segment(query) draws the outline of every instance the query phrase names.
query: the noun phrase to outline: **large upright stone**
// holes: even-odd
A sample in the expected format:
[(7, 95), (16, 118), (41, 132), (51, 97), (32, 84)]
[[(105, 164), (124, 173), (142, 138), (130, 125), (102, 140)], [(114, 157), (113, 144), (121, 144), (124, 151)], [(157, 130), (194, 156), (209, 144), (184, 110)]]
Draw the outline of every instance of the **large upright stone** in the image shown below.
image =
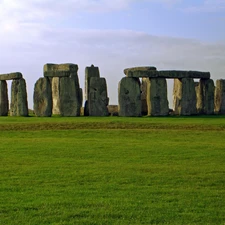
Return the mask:
[(191, 78), (185, 78), (181, 79), (174, 79), (174, 83), (173, 96), (174, 100), (173, 103), (174, 109), (174, 113), (178, 115), (193, 115), (197, 113), (196, 106), (196, 99), (195, 84), (193, 79)]
[(37, 82), (35, 84), (33, 98), (34, 108), (34, 112), (36, 116), (40, 116), (49, 117), (52, 115), (52, 92), (50, 80), (46, 77), (42, 78), (39, 78)]
[(10, 115), (13, 116), (28, 116), (28, 109), (27, 96), (26, 83), (24, 79), (22, 77), (21, 79), (15, 80), (12, 81), (11, 90), (11, 98), (10, 111)]
[(60, 115), (63, 116), (80, 116), (80, 107), (81, 109), (80, 101), (81, 103), (80, 94), (80, 89), (78, 85), (77, 84), (76, 78), (72, 77), (63, 77), (59, 79), (59, 105)]
[(148, 115), (153, 116), (167, 116), (169, 113), (169, 109), (167, 95), (167, 84), (166, 79), (162, 78), (150, 78), (148, 82), (147, 83), (147, 99), (148, 111)]
[(9, 111), (9, 107), (8, 94), (7, 82), (3, 80), (1, 81), (0, 82), (0, 116), (7, 116)]
[(223, 79), (221, 79), (216, 81), (215, 96), (215, 113), (218, 114), (225, 114), (225, 80)]
[(197, 112), (200, 114), (204, 114), (209, 115), (214, 114), (214, 92), (215, 88), (214, 85), (214, 81), (210, 79), (200, 79), (199, 83), (195, 86), (196, 92), (197, 101), (196, 104)]
[(148, 113), (147, 98), (147, 83), (149, 82), (149, 78), (142, 78), (141, 81), (141, 97), (142, 111), (142, 115), (147, 115)]
[(141, 116), (141, 95), (140, 82), (138, 78), (132, 78), (124, 77), (119, 83), (118, 92), (119, 112), (119, 116), (130, 117), (137, 117)]
[(109, 114), (107, 106), (108, 106), (109, 99), (107, 93), (107, 86), (105, 78), (92, 77), (90, 78), (89, 89), (88, 106), (89, 112), (89, 116), (108, 116)]
[(94, 66), (94, 65), (89, 66), (91, 67), (86, 67), (85, 70), (85, 100), (88, 100), (89, 95), (90, 79), (93, 77), (99, 78), (100, 77), (99, 68)]
[(53, 77), (51, 82), (52, 86), (52, 114), (56, 115), (60, 115), (60, 94), (59, 96), (60, 90), (59, 79), (61, 78), (57, 77)]

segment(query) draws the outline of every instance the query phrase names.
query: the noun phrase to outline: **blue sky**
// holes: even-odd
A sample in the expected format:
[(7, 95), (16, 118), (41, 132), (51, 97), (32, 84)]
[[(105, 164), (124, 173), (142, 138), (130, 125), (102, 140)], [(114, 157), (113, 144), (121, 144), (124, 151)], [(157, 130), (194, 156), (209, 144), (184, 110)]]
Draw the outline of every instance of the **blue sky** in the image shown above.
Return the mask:
[[(160, 69), (180, 69), (210, 71), (213, 80), (225, 78), (225, 0), (106, 0), (66, 0), (62, 1), (54, 0), (0, 0), (0, 74), (16, 71), (22, 72), (27, 82), (29, 107), (32, 108), (33, 87), (37, 79), (43, 75), (43, 64), (48, 63), (64, 63), (68, 62), (78, 64), (80, 84), (84, 88), (84, 68), (92, 64), (99, 66), (101, 75), (107, 79), (110, 104), (117, 104), (117, 91), (118, 83), (123, 76), (123, 69), (128, 67), (153, 65)], [(169, 94), (169, 99), (171, 98), (172, 82), (168, 80)]]

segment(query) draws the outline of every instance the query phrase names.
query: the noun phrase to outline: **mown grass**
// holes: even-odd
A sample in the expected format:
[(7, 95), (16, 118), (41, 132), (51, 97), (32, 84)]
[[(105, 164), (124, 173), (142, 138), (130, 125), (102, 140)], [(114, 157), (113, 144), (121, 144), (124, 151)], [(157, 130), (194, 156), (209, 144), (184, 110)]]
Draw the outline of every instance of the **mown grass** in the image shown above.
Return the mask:
[(34, 118), (0, 117), (0, 224), (122, 224), (225, 224), (225, 141), (225, 116), (204, 116), (203, 117), (133, 118), (121, 118), (117, 117), (99, 118), (90, 117), (70, 118), (57, 117), (49, 118)]

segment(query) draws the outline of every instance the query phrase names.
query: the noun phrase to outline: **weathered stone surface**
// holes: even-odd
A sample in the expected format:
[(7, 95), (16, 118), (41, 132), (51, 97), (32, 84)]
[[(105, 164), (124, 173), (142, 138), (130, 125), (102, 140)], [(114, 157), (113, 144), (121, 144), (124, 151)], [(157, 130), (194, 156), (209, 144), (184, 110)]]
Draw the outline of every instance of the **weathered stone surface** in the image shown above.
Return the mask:
[(196, 99), (195, 84), (193, 79), (189, 78), (185, 78), (181, 79), (175, 79), (174, 82), (173, 98), (174, 98), (173, 104), (174, 106), (174, 114), (181, 115), (193, 115), (197, 114), (196, 103)]
[(124, 74), (129, 77), (147, 77), (145, 76), (141, 76), (146, 73), (147, 75), (149, 71), (154, 71), (158, 70), (155, 68), (157, 67), (151, 66), (147, 67), (138, 67), (128, 68), (124, 69)]
[(108, 106), (109, 99), (107, 93), (107, 86), (105, 78), (91, 77), (90, 80), (88, 103), (89, 112), (89, 116), (108, 116), (109, 114), (107, 106)]
[(148, 113), (147, 98), (147, 83), (149, 82), (149, 78), (142, 78), (141, 83), (141, 95), (142, 111), (142, 115), (147, 115)]
[(80, 116), (80, 107), (81, 109), (80, 100), (80, 89), (78, 85), (77, 86), (77, 82), (74, 77), (64, 77), (59, 79), (59, 90), (60, 110), (60, 114), (63, 116)]
[(109, 115), (114, 116), (118, 116), (118, 105), (108, 105), (108, 108), (107, 106), (109, 113)]
[(225, 114), (225, 80), (223, 79), (221, 79), (216, 81), (215, 96), (215, 113), (218, 114)]
[(79, 103), (81, 107), (83, 104), (83, 92), (82, 88), (79, 88)]
[(34, 112), (36, 116), (40, 116), (49, 117), (52, 115), (52, 93), (51, 84), (49, 79), (45, 77), (46, 78), (39, 78), (37, 82), (35, 84), (33, 98), (34, 108)]
[(21, 79), (23, 77), (21, 73), (20, 72), (16, 72), (14, 73), (4, 74), (0, 74), (0, 80), (8, 80)]
[(52, 78), (52, 98), (53, 104), (52, 113), (58, 115), (56, 114), (63, 116), (78, 116), (80, 115), (80, 111), (82, 100), (82, 90), (79, 86), (79, 82), (77, 74), (74, 73), (71, 77), (56, 77)]
[(60, 115), (61, 114), (60, 111), (60, 88), (59, 79), (61, 78), (57, 77), (53, 77), (51, 82), (52, 84), (52, 114), (56, 115)]
[(137, 117), (141, 116), (141, 95), (140, 82), (138, 78), (132, 78), (124, 77), (119, 83), (118, 92), (119, 112), (119, 116), (132, 117)]
[(148, 111), (148, 115), (153, 116), (167, 116), (169, 113), (169, 106), (167, 96), (167, 84), (166, 79), (162, 78), (150, 78), (148, 82), (147, 83), (147, 99)]
[(154, 69), (150, 67), (150, 69), (144, 69), (147, 67), (143, 67), (142, 69), (138, 67), (138, 68), (125, 69), (124, 73), (125, 73), (127, 77), (134, 77), (139, 78), (143, 77), (154, 78), (164, 78), (173, 79), (192, 78), (197, 78), (208, 79), (210, 78), (210, 74), (209, 72), (191, 71), (182, 71), (176, 70), (160, 71), (154, 70)]
[(214, 114), (214, 92), (215, 88), (214, 85), (214, 81), (210, 79), (204, 80), (206, 79), (200, 79), (199, 83), (195, 87), (197, 100), (196, 107), (197, 109), (197, 113), (201, 114), (205, 114), (209, 115)]
[(74, 73), (76, 76), (78, 69), (78, 65), (70, 63), (66, 63), (68, 64), (45, 64), (43, 69), (44, 71), (44, 77), (71, 77)]
[(7, 116), (9, 111), (9, 107), (8, 94), (7, 82), (3, 80), (1, 81), (0, 82), (0, 116)]
[(94, 65), (89, 66), (91, 67), (86, 67), (85, 70), (85, 100), (88, 100), (89, 94), (90, 80), (92, 77), (96, 77), (98, 78), (100, 77), (99, 68), (94, 66)]
[(22, 77), (21, 79), (15, 80), (12, 81), (11, 90), (11, 98), (10, 111), (10, 115), (13, 116), (28, 116), (28, 106), (27, 97), (26, 82)]

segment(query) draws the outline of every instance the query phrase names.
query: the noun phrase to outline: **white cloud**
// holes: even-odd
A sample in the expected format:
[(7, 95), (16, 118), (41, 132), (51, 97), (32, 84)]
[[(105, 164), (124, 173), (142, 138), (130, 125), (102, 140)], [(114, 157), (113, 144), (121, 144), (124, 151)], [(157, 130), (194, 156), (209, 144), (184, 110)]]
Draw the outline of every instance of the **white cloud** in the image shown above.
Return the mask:
[(99, 66), (101, 75), (107, 79), (109, 95), (111, 104), (117, 103), (117, 89), (118, 83), (123, 76), (123, 69), (129, 67), (154, 65), (160, 70), (165, 69), (178, 69), (191, 70), (210, 71), (214, 80), (224, 77), (225, 48), (225, 44), (209, 44), (194, 40), (177, 38), (152, 36), (145, 33), (128, 30), (89, 30), (61, 29), (52, 29), (48, 28), (40, 29), (37, 34), (31, 35), (27, 38), (27, 33), (30, 27), (24, 25), (19, 42), (15, 41), (9, 42), (0, 42), (0, 50), (5, 53), (0, 55), (0, 73), (18, 71), (22, 72), (27, 81), (29, 101), (30, 108), (32, 105), (32, 97), (34, 84), (39, 77), (43, 76), (42, 68), (45, 63), (62, 63), (66, 62), (77, 63), (79, 66), (80, 85), (84, 88), (84, 70), (86, 66), (93, 64)]

